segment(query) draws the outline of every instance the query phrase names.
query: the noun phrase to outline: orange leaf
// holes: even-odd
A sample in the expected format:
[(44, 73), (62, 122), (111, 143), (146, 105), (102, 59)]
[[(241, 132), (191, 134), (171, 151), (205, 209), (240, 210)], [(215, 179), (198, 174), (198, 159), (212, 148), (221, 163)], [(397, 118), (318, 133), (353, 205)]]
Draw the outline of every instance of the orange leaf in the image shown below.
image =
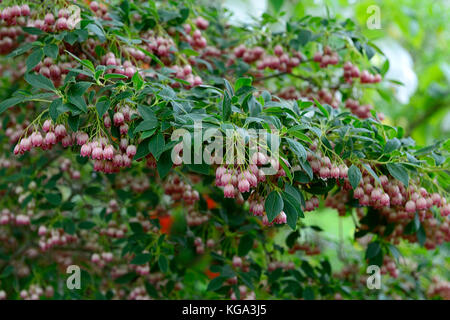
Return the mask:
[(173, 223), (173, 219), (172, 216), (168, 215), (160, 217), (159, 218), (159, 222), (161, 226), (161, 232), (165, 234), (170, 234), (170, 230)]

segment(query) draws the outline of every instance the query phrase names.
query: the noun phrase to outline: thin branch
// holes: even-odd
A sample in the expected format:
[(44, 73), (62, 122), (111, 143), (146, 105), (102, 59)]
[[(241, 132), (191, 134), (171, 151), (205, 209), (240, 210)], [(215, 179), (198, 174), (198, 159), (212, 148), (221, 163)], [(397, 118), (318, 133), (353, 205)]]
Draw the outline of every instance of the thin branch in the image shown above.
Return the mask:
[(434, 114), (440, 110), (448, 105), (444, 102), (440, 101), (438, 102), (437, 102), (426, 110), (426, 112), (422, 114), (422, 115), (411, 122), (406, 131), (406, 136), (410, 136), (413, 131), (419, 126), (425, 122)]

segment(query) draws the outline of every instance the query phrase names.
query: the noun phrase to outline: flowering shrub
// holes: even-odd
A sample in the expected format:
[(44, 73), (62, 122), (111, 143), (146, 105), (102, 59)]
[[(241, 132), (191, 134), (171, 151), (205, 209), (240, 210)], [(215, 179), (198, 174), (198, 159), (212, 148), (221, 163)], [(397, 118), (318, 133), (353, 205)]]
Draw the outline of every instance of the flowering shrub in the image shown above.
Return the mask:
[[(352, 22), (307, 16), (300, 20), (288, 21), (281, 32), (271, 33), (269, 26), (277, 20), (266, 14), (260, 22), (243, 27), (229, 25), (226, 10), (212, 6), (197, 6), (189, 2), (117, 1), (67, 2), (39, 5), (32, 1), (19, 6), (2, 1), (0, 39), (2, 59), (0, 191), (1, 195), (0, 230), (0, 298), (104, 298), (135, 299), (158, 298), (353, 298), (341, 285), (359, 270), (334, 274), (319, 245), (303, 235), (321, 231), (304, 225), (302, 219), (321, 206), (335, 208), (340, 216), (352, 215), (357, 228), (356, 239), (370, 237), (363, 259), (365, 265), (378, 265), (393, 278), (400, 276), (396, 267), (400, 256), (396, 245), (402, 241), (417, 243), (430, 250), (450, 240), (448, 191), (450, 182), (448, 171), (449, 141), (439, 141), (429, 147), (420, 147), (400, 129), (384, 124), (384, 115), (376, 112), (365, 92), (377, 89), (389, 65), (372, 66), (371, 57), (384, 54), (357, 31)], [(60, 289), (66, 277), (66, 267), (74, 264), (82, 267), (82, 287), (78, 290)], [(428, 296), (448, 296), (448, 285), (435, 280)], [(281, 245), (275, 241), (277, 233), (286, 238)], [(361, 280), (354, 276), (353, 285), (361, 287)]]

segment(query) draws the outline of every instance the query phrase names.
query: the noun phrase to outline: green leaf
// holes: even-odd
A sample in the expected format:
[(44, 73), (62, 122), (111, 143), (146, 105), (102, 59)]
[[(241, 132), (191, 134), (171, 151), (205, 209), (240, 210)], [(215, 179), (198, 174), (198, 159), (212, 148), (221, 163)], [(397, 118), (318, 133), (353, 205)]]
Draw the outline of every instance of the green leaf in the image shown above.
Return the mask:
[(301, 140), (308, 142), (308, 143), (312, 143), (312, 140), (305, 134), (299, 131), (295, 130), (290, 130), (293, 128), (289, 129), (288, 128), (288, 133)]
[(87, 113), (87, 105), (85, 100), (83, 96), (68, 95), (68, 102), (72, 104), (78, 108), (80, 110), (85, 113)]
[(100, 42), (104, 42), (106, 39), (106, 37), (103, 30), (97, 25), (98, 24), (91, 23), (86, 26), (87, 29), (97, 36), (100, 41)]
[(154, 112), (151, 108), (150, 106), (138, 105), (138, 107), (137, 108), (139, 113), (144, 120), (151, 120), (156, 119), (155, 113)]
[(48, 45), (44, 46), (43, 51), (45, 55), (53, 59), (55, 59), (59, 56), (58, 55), (59, 50), (57, 45), (55, 44), (46, 44)]
[(134, 234), (140, 234), (144, 233), (144, 230), (142, 226), (139, 222), (131, 222), (129, 223), (131, 230), (132, 230)]
[(304, 200), (303, 196), (298, 189), (291, 185), (287, 184), (285, 186), (285, 192), (289, 194), (294, 197), (294, 198), (299, 204), (304, 205)]
[(293, 180), (293, 176), (292, 173), (290, 169), (283, 159), (281, 157), (279, 163), (286, 174), (290, 182), (291, 184)]
[(318, 101), (314, 98), (315, 103), (316, 105), (324, 115), (327, 118), (329, 118), (329, 112), (321, 105), (319, 101)]
[(297, 32), (297, 39), (296, 37), (297, 42), (300, 46), (304, 46), (310, 41), (312, 36), (312, 32), (306, 29), (302, 29)]
[(234, 96), (234, 92), (233, 88), (227, 79), (223, 78), (223, 82), (225, 86), (226, 90), (227, 91), (224, 91), (229, 93), (229, 97), (233, 97)]
[(238, 272), (238, 275), (239, 277), (246, 286), (250, 288), (250, 290), (254, 290), (254, 283), (253, 285), (250, 273)]
[(131, 262), (131, 264), (140, 265), (144, 264), (149, 262), (151, 258), (151, 255), (147, 253), (141, 253), (136, 255)]
[(165, 148), (165, 142), (163, 134), (159, 132), (151, 138), (149, 142), (149, 149), (151, 153), (152, 153), (156, 160), (159, 160), (160, 155), (161, 155)]
[(251, 250), (253, 246), (254, 240), (253, 236), (250, 234), (246, 234), (240, 239), (238, 249), (238, 255), (242, 257), (247, 255), (250, 250)]
[(77, 131), (79, 126), (80, 118), (78, 115), (74, 116), (73, 115), (69, 115), (68, 120), (69, 127), (73, 130), (71, 131)]
[(293, 196), (285, 192), (282, 192), (283, 205), (283, 210), (285, 213), (287, 217), (287, 224), (294, 230), (296, 229), (297, 221), (300, 214), (299, 213), (303, 214), (300, 208), (300, 202), (296, 200)]
[(161, 179), (165, 177), (170, 171), (172, 167), (173, 163), (171, 157), (171, 150), (167, 150), (169, 151), (166, 151), (161, 155), (159, 160), (157, 163), (157, 170), (159, 175)]
[(97, 225), (94, 222), (90, 221), (83, 221), (79, 223), (78, 226), (80, 229), (84, 229), (87, 230), (91, 229)]
[(380, 184), (381, 184), (381, 182), (377, 174), (373, 171), (371, 167), (365, 164), (362, 164), (362, 165), (372, 176), (375, 180), (376, 181)]
[(395, 163), (387, 163), (386, 166), (390, 174), (396, 179), (403, 183), (405, 187), (408, 187), (409, 179), (409, 175), (407, 171), (401, 164)]
[(58, 109), (62, 107), (63, 103), (62, 102), (62, 98), (58, 98), (58, 99), (53, 100), (49, 107), (49, 114), (53, 121), (56, 122), (57, 119), (60, 114), (59, 110)]
[(379, 242), (377, 241), (373, 241), (375, 242), (371, 242), (367, 247), (365, 255), (365, 259), (370, 259), (378, 255), (381, 249), (381, 246)]
[(107, 80), (112, 79), (127, 79), (128, 77), (124, 75), (120, 74), (110, 73), (111, 74), (107, 74), (103, 77)]
[(146, 156), (150, 151), (148, 147), (148, 139), (145, 139), (138, 145), (136, 153), (133, 159), (136, 160), (137, 160)]
[(286, 245), (290, 248), (292, 248), (296, 242), (300, 235), (299, 231), (298, 230), (294, 232), (291, 232), (286, 238)]
[(225, 279), (225, 278), (220, 276), (211, 280), (209, 284), (208, 283), (207, 291), (215, 291), (222, 287), (223, 283)]
[(126, 284), (132, 281), (137, 277), (138, 277), (136, 273), (134, 272), (130, 272), (128, 273), (123, 275), (115, 279), (114, 282), (118, 284)]
[(361, 173), (359, 169), (359, 168), (354, 165), (353, 165), (349, 168), (348, 172), (348, 176), (351, 186), (352, 184), (353, 189), (356, 189), (358, 186), (362, 177)]
[(145, 285), (147, 293), (152, 297), (158, 299), (159, 297), (158, 291), (156, 289), (153, 285), (147, 282), (146, 281)]
[(160, 255), (158, 259), (158, 264), (161, 271), (161, 272), (166, 273), (168, 270), (168, 261), (165, 255)]
[(7, 55), (6, 54), (6, 58), (12, 58), (21, 55), (26, 52), (33, 47), (33, 44), (28, 42), (27, 42), (13, 51)]
[(394, 138), (388, 141), (387, 142), (384, 148), (383, 153), (388, 154), (395, 150), (399, 148), (401, 144), (400, 140), (396, 138)]
[(284, 0), (270, 0), (269, 3), (270, 5), (276, 13), (278, 13), (282, 7), (284, 2)]
[(307, 286), (304, 290), (303, 293), (303, 298), (306, 300), (314, 300), (315, 295), (314, 292), (314, 291), (311, 286)]
[(151, 119), (150, 119), (142, 121), (134, 130), (134, 132), (135, 134), (139, 132), (150, 130), (156, 128), (158, 124), (158, 120), (155, 118)]
[(401, 254), (397, 247), (391, 244), (388, 244), (388, 246), (389, 250), (394, 257), (397, 262), (398, 262), (401, 255)]
[(42, 59), (44, 55), (44, 52), (42, 48), (40, 48), (38, 49), (33, 51), (29, 56), (26, 61), (27, 71), (28, 72), (34, 68)]
[(198, 56), (199, 54), (200, 53), (192, 49), (188, 48), (185, 49), (181, 50), (181, 53), (183, 53), (188, 56)]
[(69, 90), (69, 94), (75, 96), (82, 96), (93, 84), (93, 83), (85, 81), (81, 82), (78, 82), (72, 85)]
[(420, 224), (420, 226), (417, 232), (417, 237), (418, 241), (421, 246), (425, 246), (424, 245), (426, 241), (426, 235), (425, 230), (422, 224)]
[(267, 216), (269, 222), (272, 222), (275, 218), (283, 209), (283, 200), (280, 194), (276, 191), (272, 191), (267, 197), (265, 201), (265, 209)]
[(109, 98), (105, 97), (101, 97), (98, 101), (97, 99), (96, 108), (97, 112), (99, 116), (99, 118), (102, 118), (105, 113), (109, 108), (110, 107), (110, 103)]
[(381, 68), (380, 72), (383, 77), (387, 72), (388, 71), (390, 66), (389, 59), (386, 59)]
[(223, 120), (226, 121), (228, 120), (231, 114), (231, 99), (227, 91), (225, 91), (224, 94), (222, 106), (222, 112)]
[(313, 171), (308, 161), (303, 161), (305, 162), (300, 162), (300, 164), (302, 168), (305, 172), (311, 181), (313, 178)]
[(1, 114), (9, 108), (18, 104), (26, 100), (25, 98), (27, 97), (23, 96), (21, 97), (13, 97), (5, 100), (0, 103), (0, 114)]
[(241, 88), (245, 86), (251, 86), (252, 83), (252, 79), (250, 78), (240, 78), (236, 80), (235, 85), (235, 90), (237, 91)]
[(300, 162), (302, 162), (306, 160), (307, 154), (306, 150), (303, 146), (302, 144), (297, 141), (290, 138), (285, 138), (289, 145), (291, 149), (298, 158)]
[(39, 74), (26, 73), (24, 78), (25, 78), (26, 83), (27, 82), (33, 87), (37, 88), (51, 91), (55, 91), (56, 90), (53, 84), (49, 79)]
[(142, 87), (144, 83), (144, 81), (138, 71), (136, 71), (132, 78), (133, 86), (136, 90), (140, 90)]
[(45, 193), (45, 195), (44, 195), (48, 202), (56, 206), (60, 204), (62, 200), (62, 195), (59, 193)]
[(141, 48), (142, 47), (136, 47), (137, 49), (141, 51), (146, 55), (148, 56), (158, 64), (159, 66), (164, 67), (164, 63), (155, 55), (146, 50)]

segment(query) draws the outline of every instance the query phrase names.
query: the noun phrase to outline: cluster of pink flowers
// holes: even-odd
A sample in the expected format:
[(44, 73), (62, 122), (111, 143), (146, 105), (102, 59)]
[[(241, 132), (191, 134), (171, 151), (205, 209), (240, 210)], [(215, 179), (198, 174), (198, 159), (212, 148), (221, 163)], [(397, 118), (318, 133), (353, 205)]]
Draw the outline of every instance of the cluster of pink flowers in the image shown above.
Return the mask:
[(383, 264), (381, 267), (381, 274), (388, 274), (392, 277), (395, 278), (397, 278), (399, 274), (399, 270), (397, 268), (395, 261), (390, 257), (386, 255), (383, 258)]
[(325, 46), (322, 53), (318, 50), (314, 55), (313, 60), (316, 62), (320, 63), (320, 68), (325, 68), (329, 65), (335, 65), (339, 63), (339, 55), (328, 46)]
[(242, 193), (251, 192), (249, 199), (250, 206), (249, 211), (256, 216), (263, 216), (263, 225), (282, 224), (286, 224), (286, 213), (280, 212), (276, 218), (270, 224), (265, 214), (264, 205), (264, 199), (257, 191), (258, 186), (266, 180), (266, 175), (263, 170), (263, 166), (270, 165), (275, 171), (274, 177), (286, 176), (287, 175), (277, 159), (266, 156), (263, 152), (258, 151), (253, 153), (249, 166), (245, 170), (238, 166), (231, 165), (227, 166), (219, 166), (216, 170), (216, 178), (215, 182), (216, 186), (223, 187), (224, 195), (225, 198), (235, 198), (237, 202), (242, 204), (244, 200)]
[[(129, 174), (122, 174), (124, 175), (119, 175), (116, 180), (114, 187), (120, 189), (130, 188), (133, 192), (140, 193), (144, 192), (145, 190), (149, 189), (150, 185), (149, 179), (145, 176), (140, 177), (128, 175)], [(116, 211), (119, 210), (114, 208), (116, 207), (108, 206), (111, 210), (115, 210)], [(113, 212), (115, 211), (110, 211)]]
[(286, 224), (287, 222), (287, 217), (284, 211), (281, 211), (274, 219), (272, 222), (269, 222), (267, 215), (264, 215), (262, 219), (262, 221), (263, 225), (267, 226), (271, 226), (274, 224)]
[(26, 17), (30, 16), (31, 12), (30, 8), (27, 3), (20, 6), (18, 5), (3, 8), (0, 13), (0, 18), (4, 21), (6, 25), (16, 25), (21, 17)]
[(114, 53), (110, 52), (109, 51), (106, 55), (101, 58), (101, 62), (103, 65), (110, 66), (116, 66), (116, 68), (110, 69), (105, 72), (109, 73), (113, 73), (125, 75), (126, 77), (130, 78), (136, 73), (137, 69), (130, 60), (127, 60), (122, 63), (121, 59), (115, 57)]
[(263, 182), (267, 179), (262, 167), (269, 163), (276, 172), (275, 176), (285, 176), (286, 174), (277, 159), (268, 157), (263, 152), (255, 152), (252, 156), (250, 164), (245, 170), (238, 166), (233, 165), (225, 166), (219, 166), (216, 170), (216, 181), (215, 179), (216, 186), (224, 187), (224, 196), (227, 198), (233, 198), (238, 197), (240, 193), (250, 192), (252, 189), (256, 189), (259, 183)]
[(18, 37), (23, 34), (23, 32), (21, 28), (12, 26), (13, 27), (1, 27), (0, 30), (0, 54), (7, 54), (11, 52), (12, 50), (16, 48), (18, 43), (17, 40)]
[[(185, 35), (181, 34), (182, 40), (190, 44), (192, 48), (196, 49), (197, 50), (206, 48), (207, 44), (207, 40), (206, 39), (202, 34), (200, 28), (194, 30), (189, 24), (184, 24), (183, 27)], [(206, 28), (202, 30), (206, 29), (208, 25), (206, 25)]]
[(113, 145), (109, 144), (108, 143), (106, 138), (101, 138), (95, 141), (87, 142), (87, 137), (82, 133), (82, 138), (78, 140), (78, 144), (81, 145), (80, 155), (83, 157), (90, 157), (94, 162), (94, 170), (106, 173), (111, 173), (118, 172), (121, 167), (130, 167), (132, 159), (136, 153), (136, 147), (133, 145), (129, 145), (124, 148), (121, 145), (121, 150), (116, 150)]
[(440, 279), (437, 277), (433, 277), (432, 282), (430, 286), (427, 291), (427, 296), (431, 298), (438, 296), (439, 296), (446, 300), (450, 300), (450, 282), (442, 279)]
[(352, 113), (362, 119), (366, 119), (370, 117), (371, 115), (371, 110), (373, 109), (372, 105), (368, 104), (360, 105), (358, 101), (355, 100), (350, 98), (346, 100), (345, 104), (346, 108), (350, 109)]
[(38, 234), (40, 238), (39, 241), (39, 246), (42, 252), (47, 251), (56, 246), (64, 246), (70, 244), (76, 243), (78, 241), (78, 237), (76, 235), (72, 235), (65, 233), (63, 229), (55, 229), (49, 230), (43, 225), (41, 225), (38, 230)]
[[(253, 291), (248, 291), (248, 289), (245, 285), (241, 285), (239, 286), (238, 287), (241, 301), (242, 300), (255, 300), (256, 298), (255, 292)], [(230, 299), (233, 300), (237, 300), (237, 297), (235, 292), (233, 291), (231, 291), (230, 295)]]
[(201, 214), (199, 211), (192, 208), (189, 208), (187, 212), (186, 218), (186, 222), (188, 226), (198, 226), (208, 222), (210, 218), (210, 214)]
[(24, 214), (20, 214), (14, 215), (10, 210), (5, 208), (1, 211), (0, 220), (0, 225), (13, 224), (17, 226), (26, 226), (30, 225), (30, 218), (29, 216)]
[(318, 91), (318, 101), (331, 105), (334, 109), (337, 109), (339, 107), (339, 103), (336, 98), (334, 94), (333, 95), (330, 91), (323, 89), (322, 89)]
[(296, 242), (289, 250), (289, 253), (292, 254), (296, 253), (298, 251), (303, 251), (305, 255), (312, 256), (317, 255), (321, 253), (321, 249), (319, 245), (316, 243), (308, 242), (300, 243)]
[(309, 211), (313, 211), (318, 208), (320, 203), (318, 198), (315, 196), (314, 196), (309, 199), (305, 201), (305, 207), (302, 209), (307, 212)]
[(104, 20), (111, 21), (112, 19), (107, 11), (107, 7), (102, 4), (100, 4), (96, 1), (92, 1), (89, 5), (91, 10), (95, 13), (95, 15)]
[(57, 88), (64, 81), (65, 77), (69, 71), (70, 68), (74, 68), (76, 66), (76, 62), (74, 60), (70, 62), (63, 62), (55, 63), (52, 58), (46, 57), (43, 61), (39, 62), (33, 69), (33, 71), (37, 72), (53, 81), (54, 84)]
[(307, 157), (308, 162), (309, 162), (312, 169), (313, 173), (317, 174), (319, 177), (325, 180), (330, 178), (337, 179), (343, 179), (347, 178), (348, 168), (345, 164), (336, 165), (332, 163), (329, 157), (319, 154), (315, 155), (308, 152)]
[(49, 12), (45, 15), (44, 20), (36, 19), (38, 20), (29, 20), (27, 25), (40, 29), (46, 32), (54, 32), (74, 29), (78, 21), (75, 20), (77, 19), (76, 15), (71, 16), (70, 11), (66, 8), (60, 8), (56, 16), (53, 13)]
[(19, 294), (21, 299), (28, 300), (40, 300), (41, 297), (52, 298), (54, 294), (54, 288), (51, 286), (47, 286), (44, 290), (41, 286), (32, 284), (28, 289), (29, 290), (21, 290)]
[(76, 134), (68, 135), (66, 128), (63, 124), (54, 125), (52, 120), (48, 119), (42, 124), (42, 129), (45, 134), (45, 136), (39, 131), (33, 131), (29, 137), (22, 138), (13, 150), (15, 155), (23, 154), (33, 148), (37, 148), (39, 147), (43, 150), (47, 150), (52, 149), (55, 144), (61, 142), (63, 147), (68, 147), (72, 145), (74, 140), (75, 140)]
[(353, 82), (353, 78), (359, 78), (360, 76), (360, 71), (358, 67), (350, 62), (351, 61), (346, 61), (343, 66), (344, 73), (343, 75), (346, 82), (350, 84)]
[(291, 261), (290, 262), (276, 261), (272, 261), (270, 262), (269, 262), (267, 270), (269, 271), (267, 272), (272, 272), (276, 270), (277, 269), (281, 269), (285, 271), (292, 270), (296, 269), (295, 268), (295, 264)]
[(66, 159), (62, 159), (61, 163), (60, 168), (62, 172), (66, 172), (70, 175), (71, 179), (77, 180), (80, 179), (81, 175), (80, 171), (77, 170), (71, 167), (72, 162), (69, 159), (65, 158)]
[(382, 79), (380, 74), (374, 74), (376, 75), (370, 74), (367, 70), (363, 70), (361, 73), (360, 80), (361, 83), (377, 83), (381, 82)]
[(181, 180), (179, 176), (174, 175), (165, 182), (164, 186), (164, 190), (165, 194), (170, 195), (171, 199), (176, 202), (182, 200), (189, 205), (193, 204), (200, 199), (198, 191), (193, 189), (191, 185)]
[(203, 254), (205, 251), (205, 246), (202, 239), (203, 238), (197, 237), (194, 240), (194, 244), (196, 251), (197, 254)]
[(126, 234), (128, 230), (127, 226), (124, 224), (118, 225), (116, 221), (112, 220), (108, 222), (108, 226), (99, 230), (99, 235), (102, 236), (104, 235), (111, 238), (115, 238), (119, 239), (125, 237)]
[(96, 253), (92, 254), (91, 258), (91, 262), (102, 268), (107, 264), (112, 262), (114, 258), (113, 253), (109, 252), (103, 252), (101, 253)]
[(441, 215), (445, 217), (450, 213), (450, 205), (446, 203), (446, 199), (442, 197), (437, 193), (429, 194), (425, 188), (416, 186), (412, 184), (407, 188), (400, 182), (389, 178), (383, 175), (379, 177), (380, 185), (376, 186), (375, 179), (369, 174), (364, 171), (365, 175), (359, 185), (354, 191), (354, 198), (359, 200), (360, 205), (365, 206), (371, 206), (377, 209), (382, 209), (391, 205), (401, 207), (401, 211), (397, 207), (397, 213), (398, 219), (409, 218), (417, 212), (422, 219), (431, 214), (429, 210), (434, 206), (441, 209)]
[[(399, 181), (384, 175), (379, 176), (379, 182), (369, 173), (365, 170), (362, 171), (363, 176), (359, 185), (353, 192), (353, 198), (358, 200), (360, 206), (364, 207), (369, 206), (375, 209), (386, 218), (389, 223), (395, 223), (394, 230), (386, 237), (396, 243), (398, 243), (400, 238), (404, 238), (412, 242), (418, 242), (417, 234), (404, 234), (406, 225), (415, 219), (416, 213), (423, 225), (426, 235), (425, 247), (432, 250), (436, 245), (450, 240), (450, 221), (448, 217), (450, 213), (450, 205), (443, 196), (437, 193), (429, 193), (424, 187), (417, 187), (417, 182), (412, 180), (407, 188)], [(345, 179), (341, 192), (326, 197), (325, 205), (337, 209), (340, 215), (345, 215), (347, 211), (347, 204), (351, 199), (349, 180)], [(433, 207), (441, 211), (442, 221), (440, 221), (434, 216)], [(383, 235), (386, 229), (383, 225), (376, 230), (372, 230)], [(360, 219), (364, 216), (362, 208), (357, 208), (357, 214)], [(363, 224), (362, 228), (366, 228)]]
[[(188, 88), (191, 88), (195, 86), (201, 85), (203, 82), (200, 76), (196, 75), (194, 76), (192, 73), (192, 69), (191, 65), (187, 64), (188, 65), (182, 66), (175, 65), (171, 68), (175, 71), (175, 78), (185, 80), (190, 83), (184, 87)], [(181, 83), (177, 82), (172, 83), (172, 87), (179, 87)]]
[(273, 49), (273, 55), (267, 54), (263, 47), (257, 46), (253, 48), (248, 48), (242, 44), (234, 48), (234, 60), (232, 57), (227, 63), (229, 65), (233, 64), (235, 59), (241, 59), (248, 64), (255, 63), (258, 70), (263, 70), (267, 68), (274, 70), (277, 70), (281, 72), (286, 72), (290, 73), (294, 67), (298, 66), (302, 60), (302, 56), (300, 52), (293, 52), (291, 56), (285, 52), (282, 46), (276, 45)]

